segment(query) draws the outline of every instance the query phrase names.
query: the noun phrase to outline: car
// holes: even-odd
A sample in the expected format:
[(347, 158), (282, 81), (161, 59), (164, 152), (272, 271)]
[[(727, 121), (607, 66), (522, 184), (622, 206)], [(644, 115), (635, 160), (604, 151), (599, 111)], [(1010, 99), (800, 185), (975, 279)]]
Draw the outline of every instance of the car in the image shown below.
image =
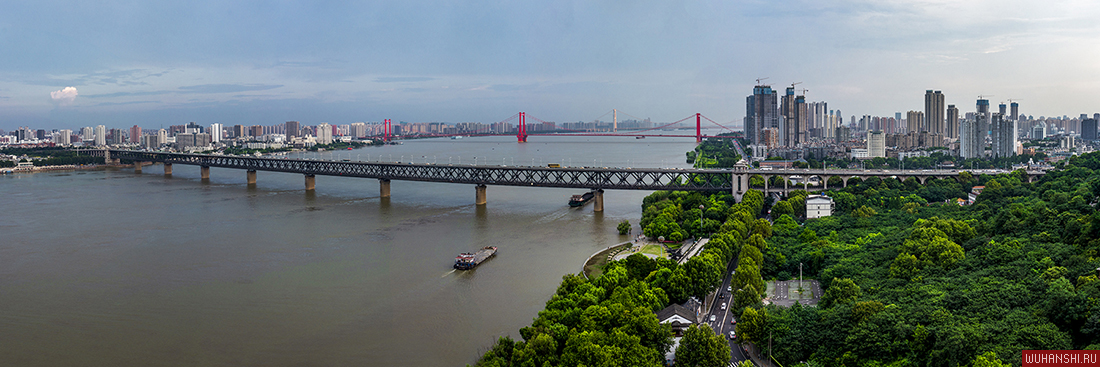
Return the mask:
[(713, 322), (716, 321), (716, 317), (715, 315), (711, 315), (709, 320), (711, 321), (709, 322)]
[(731, 324), (735, 325), (736, 324), (736, 320), (733, 318), (731, 318)]
[(727, 286), (727, 292), (732, 292), (732, 286)]
[(735, 339), (736, 337), (736, 335), (734, 331), (730, 331), (729, 336), (730, 339)]
[(727, 303), (722, 303), (722, 308), (724, 311), (727, 307)]

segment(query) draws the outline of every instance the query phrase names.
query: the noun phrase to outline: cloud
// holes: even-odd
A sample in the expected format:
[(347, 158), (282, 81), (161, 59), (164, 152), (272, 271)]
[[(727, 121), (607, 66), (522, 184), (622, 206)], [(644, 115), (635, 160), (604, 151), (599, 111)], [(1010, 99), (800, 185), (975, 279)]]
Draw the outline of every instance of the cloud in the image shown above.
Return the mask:
[(52, 99), (54, 103), (65, 106), (70, 105), (73, 103), (78, 94), (77, 88), (69, 86), (57, 91), (54, 91), (50, 93)]
[(404, 82), (419, 82), (435, 80), (437, 78), (429, 77), (379, 77), (375, 79), (375, 82), (381, 83)]
[(206, 84), (204, 85), (185, 86), (177, 88), (184, 93), (230, 93), (276, 89), (282, 87), (283, 85), (249, 84)]

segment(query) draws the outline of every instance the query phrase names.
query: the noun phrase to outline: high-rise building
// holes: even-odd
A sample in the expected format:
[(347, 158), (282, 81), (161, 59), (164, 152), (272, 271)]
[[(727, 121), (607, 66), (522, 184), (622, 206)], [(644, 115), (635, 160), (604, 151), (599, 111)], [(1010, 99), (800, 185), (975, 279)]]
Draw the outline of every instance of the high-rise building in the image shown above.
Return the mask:
[(927, 131), (933, 134), (945, 135), (944, 118), (945, 109), (944, 105), (945, 101), (944, 95), (940, 91), (926, 90), (925, 99), (924, 124), (921, 131)]
[(1008, 116), (1000, 113), (996, 113), (991, 116), (992, 138), (992, 155), (994, 158), (1001, 157), (1008, 157), (1016, 155), (1016, 150), (1017, 134), (1015, 121), (1008, 119)]
[(945, 127), (944, 136), (951, 138), (959, 138), (959, 110), (953, 105), (948, 105), (947, 110)]
[(95, 127), (94, 142), (95, 146), (107, 146), (106, 133), (107, 133), (105, 125), (98, 125)]
[(786, 138), (786, 146), (791, 147), (796, 147), (806, 142), (807, 134), (807, 126), (806, 122), (807, 114), (807, 110), (804, 96), (794, 96), (794, 87), (787, 87), (786, 94), (782, 97), (782, 101), (780, 113), (783, 117), (785, 122), (782, 128), (782, 133)]
[(1003, 102), (999, 104), (999, 108), (998, 112), (1005, 118), (1009, 117), (1008, 116), (1007, 105)]
[(203, 133), (203, 126), (200, 125), (194, 122), (191, 122), (185, 126), (184, 132), (189, 133), (195, 134), (198, 133)]
[(868, 153), (869, 157), (885, 157), (885, 134), (881, 131), (872, 131), (868, 133)]
[(293, 137), (300, 137), (301, 135), (300, 133), (301, 129), (299, 121), (287, 121), (285, 124), (285, 133), (288, 138)]
[(355, 138), (362, 138), (368, 136), (368, 130), (366, 124), (363, 122), (356, 122), (351, 124), (349, 130), (351, 136)]
[(908, 111), (906, 115), (907, 123), (907, 131), (910, 133), (918, 133), (922, 131), (928, 131), (921, 124), (924, 120), (924, 113), (920, 111)]
[(82, 134), (82, 140), (87, 141), (93, 141), (94, 139), (94, 129), (91, 127), (84, 127), (83, 126), (81, 136)]
[(1020, 120), (1019, 111), (1019, 104), (1016, 102), (1011, 102), (1010, 105), (1010, 119), (1016, 121)]
[(1047, 135), (1047, 124), (1044, 122), (1039, 122), (1032, 127), (1031, 132), (1031, 139), (1038, 140), (1044, 139)]
[(221, 142), (224, 135), (224, 128), (222, 124), (218, 123), (212, 123), (210, 127), (210, 131), (209, 131), (212, 143), (216, 143)]
[(318, 144), (328, 144), (332, 143), (333, 131), (331, 125), (324, 123), (320, 123), (316, 129), (316, 140)]
[(132, 143), (139, 144), (142, 133), (142, 129), (139, 126), (135, 125), (130, 128), (129, 133), (129, 142)]
[(72, 131), (64, 129), (59, 131), (59, 132), (55, 139), (55, 143), (62, 145), (70, 145), (71, 141)]
[(986, 136), (988, 136), (990, 129), (991, 114), (989, 102), (987, 99), (978, 99), (976, 104), (975, 123), (980, 132), (979, 138), (981, 139), (984, 151), (984, 141)]
[(762, 144), (762, 131), (766, 128), (779, 128), (779, 122), (777, 114), (777, 93), (770, 86), (764, 85), (759, 85), (754, 87), (753, 94), (746, 98), (745, 136), (747, 137), (752, 145)]
[(1089, 118), (1091, 119), (1086, 119), (1081, 122), (1081, 140), (1098, 140), (1098, 118)]
[(249, 129), (249, 136), (256, 137), (260, 137), (264, 135), (263, 130), (263, 126), (261, 125), (251, 125)]

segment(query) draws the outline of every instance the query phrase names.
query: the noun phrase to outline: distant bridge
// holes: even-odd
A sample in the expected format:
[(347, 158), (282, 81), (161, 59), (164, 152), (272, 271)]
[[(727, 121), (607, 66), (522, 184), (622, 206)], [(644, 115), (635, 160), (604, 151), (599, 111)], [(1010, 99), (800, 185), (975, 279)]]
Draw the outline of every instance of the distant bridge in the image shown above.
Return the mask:
[[(140, 172), (143, 165), (150, 162), (163, 163), (165, 175), (172, 175), (172, 164), (200, 165), (202, 179), (208, 179), (210, 167), (241, 169), (246, 170), (247, 184), (255, 184), (257, 170), (304, 174), (306, 190), (315, 190), (315, 175), (337, 176), (378, 179), (380, 183), (380, 197), (390, 197), (390, 180), (397, 180), (473, 184), (476, 189), (476, 204), (486, 204), (486, 185), (591, 189), (596, 191), (595, 211), (603, 210), (603, 190), (633, 190), (730, 191), (738, 200), (750, 189), (749, 178), (757, 174), (766, 180), (762, 190), (788, 192), (792, 189), (785, 184), (793, 178), (801, 177), (802, 189), (811, 191), (828, 189), (828, 180), (833, 177), (841, 178), (844, 187), (851, 178), (865, 179), (871, 177), (895, 178), (903, 181), (911, 177), (923, 184), (930, 178), (957, 178), (960, 171), (930, 170), (887, 170), (787, 169), (772, 170), (750, 169), (743, 164), (731, 169), (612, 168), (606, 167), (530, 167), (483, 165), (357, 162), (222, 155), (170, 153), (109, 149), (105, 150), (83, 150), (87, 154), (104, 157), (110, 161), (125, 159), (135, 162), (135, 170)], [(783, 190), (768, 187), (768, 179), (774, 176), (784, 177)], [(807, 184), (811, 177), (818, 177), (823, 184), (820, 188)], [(1029, 182), (1044, 173), (1040, 171), (1027, 172)]]

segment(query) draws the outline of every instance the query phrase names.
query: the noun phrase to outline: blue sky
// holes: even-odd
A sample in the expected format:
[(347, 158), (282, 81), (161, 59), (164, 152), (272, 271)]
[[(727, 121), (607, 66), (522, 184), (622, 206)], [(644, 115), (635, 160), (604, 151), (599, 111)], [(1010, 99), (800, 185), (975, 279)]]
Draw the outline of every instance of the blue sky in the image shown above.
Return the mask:
[(978, 94), (991, 95), (991, 103), (1017, 98), (1023, 113), (1050, 116), (1100, 112), (1100, 3), (1093, 1), (576, 1), (484, 1), (448, 2), (412, 0), (387, 2), (199, 1), (175, 2), (107, 1), (85, 2), (46, 1), (6, 3), (0, 20), (0, 127), (69, 128), (92, 125), (158, 127), (189, 122), (269, 125), (296, 119), (306, 124), (366, 121), (501, 121), (520, 111), (546, 121), (592, 120), (615, 108), (627, 115), (668, 123), (699, 112), (721, 123), (742, 120), (745, 98), (759, 76), (778, 89), (797, 81), (810, 101), (825, 101), (845, 114), (892, 116), (894, 112), (923, 109), (924, 89), (942, 90), (948, 103), (970, 112)]

